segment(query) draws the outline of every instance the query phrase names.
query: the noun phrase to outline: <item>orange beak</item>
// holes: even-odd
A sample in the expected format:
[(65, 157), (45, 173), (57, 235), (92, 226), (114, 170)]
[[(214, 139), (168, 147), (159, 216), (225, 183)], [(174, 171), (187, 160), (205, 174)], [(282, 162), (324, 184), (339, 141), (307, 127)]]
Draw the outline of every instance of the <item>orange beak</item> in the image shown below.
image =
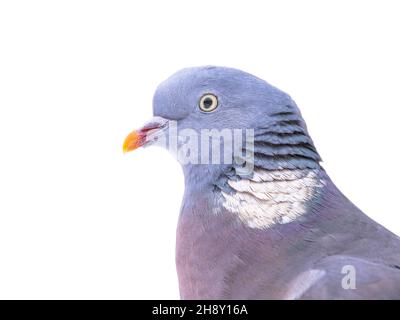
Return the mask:
[(160, 117), (155, 117), (148, 123), (143, 127), (141, 129), (132, 131), (125, 139), (123, 146), (123, 151), (124, 153), (132, 151), (140, 147), (145, 145), (152, 140), (149, 137), (150, 133), (153, 133), (166, 127), (168, 121)]
[(132, 151), (140, 147), (144, 144), (144, 141), (145, 135), (144, 135), (139, 131), (141, 130), (134, 130), (136, 131), (132, 131), (125, 139), (123, 145), (123, 152), (125, 153), (131, 151)]

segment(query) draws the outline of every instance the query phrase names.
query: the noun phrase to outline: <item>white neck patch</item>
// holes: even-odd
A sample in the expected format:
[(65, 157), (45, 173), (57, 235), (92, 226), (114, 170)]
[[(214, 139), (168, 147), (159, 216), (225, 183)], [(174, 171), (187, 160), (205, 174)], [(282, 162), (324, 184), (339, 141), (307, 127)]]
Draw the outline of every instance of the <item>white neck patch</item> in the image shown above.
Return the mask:
[(236, 181), (232, 180), (228, 180), (229, 186), (236, 191), (232, 194), (221, 192), (224, 198), (223, 207), (229, 211), (237, 215), (240, 220), (250, 228), (263, 229), (268, 228), (276, 224), (283, 224), (291, 222), (295, 220), (306, 213), (306, 202), (312, 198), (317, 191), (325, 185), (325, 181), (320, 177), (320, 170), (316, 169), (310, 169), (302, 170), (277, 170), (273, 171), (263, 170), (256, 170), (251, 179), (244, 179)]

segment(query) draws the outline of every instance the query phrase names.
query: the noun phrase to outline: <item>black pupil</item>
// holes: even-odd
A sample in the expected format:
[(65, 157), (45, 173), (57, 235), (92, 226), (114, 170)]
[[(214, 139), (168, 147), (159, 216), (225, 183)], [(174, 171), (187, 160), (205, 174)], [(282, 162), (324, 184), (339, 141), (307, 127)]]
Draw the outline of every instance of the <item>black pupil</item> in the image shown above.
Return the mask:
[(213, 100), (210, 98), (208, 97), (204, 99), (203, 103), (205, 108), (207, 109), (211, 107), (213, 103)]

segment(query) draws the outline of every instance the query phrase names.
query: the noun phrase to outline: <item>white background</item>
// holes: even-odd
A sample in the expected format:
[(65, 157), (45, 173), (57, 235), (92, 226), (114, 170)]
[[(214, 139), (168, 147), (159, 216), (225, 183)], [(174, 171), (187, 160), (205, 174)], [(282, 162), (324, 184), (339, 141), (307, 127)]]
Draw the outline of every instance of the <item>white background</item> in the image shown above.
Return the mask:
[(0, 298), (179, 298), (174, 258), (175, 230), (183, 187), (183, 177), (178, 164), (167, 152), (157, 148), (148, 148), (123, 156), (121, 147), (126, 134), (150, 118), (153, 91), (158, 83), (180, 68), (208, 64), (236, 67), (252, 73), (289, 93), (299, 105), (329, 174), (343, 192), (366, 213), (400, 235), (399, 194), (399, 143), (400, 25), (398, 1), (114, 1), (0, 1)]

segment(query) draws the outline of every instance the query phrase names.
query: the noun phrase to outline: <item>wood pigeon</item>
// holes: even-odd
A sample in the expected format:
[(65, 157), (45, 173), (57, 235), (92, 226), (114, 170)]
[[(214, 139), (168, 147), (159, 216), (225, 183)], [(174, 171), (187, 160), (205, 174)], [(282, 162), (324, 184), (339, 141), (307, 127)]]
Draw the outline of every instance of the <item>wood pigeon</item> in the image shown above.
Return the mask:
[(129, 134), (122, 149), (127, 152), (144, 145), (159, 144), (170, 150), (182, 165), (185, 179), (185, 188), (176, 236), (176, 260), (181, 299), (400, 299), (400, 242), (398, 237), (368, 217), (338, 190), (321, 165), (321, 159), (307, 130), (306, 125), (297, 106), (290, 96), (261, 79), (240, 70), (224, 67), (206, 66), (182, 69), (160, 84), (155, 93), (153, 101), (154, 118), (140, 129)]

